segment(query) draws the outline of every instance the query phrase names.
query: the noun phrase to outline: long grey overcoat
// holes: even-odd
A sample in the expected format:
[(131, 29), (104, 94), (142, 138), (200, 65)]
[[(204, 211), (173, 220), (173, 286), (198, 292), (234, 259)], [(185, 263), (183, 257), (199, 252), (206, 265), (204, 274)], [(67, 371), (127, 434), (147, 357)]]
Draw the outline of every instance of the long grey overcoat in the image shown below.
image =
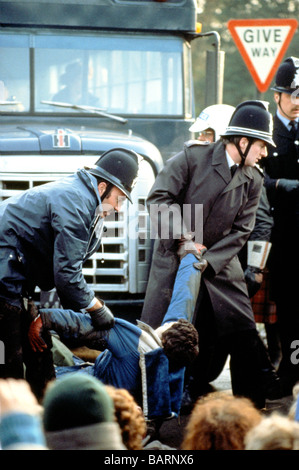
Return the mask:
[[(220, 140), (214, 144), (207, 144), (191, 141), (184, 145), (184, 150), (167, 161), (164, 167), (157, 177), (148, 197), (148, 207), (151, 217), (157, 212), (152, 210), (153, 205), (168, 205), (179, 204), (182, 215), (189, 214), (188, 207), (189, 203), (193, 208), (198, 204), (203, 204), (202, 227), (195, 227), (195, 222), (200, 224), (200, 217), (196, 217), (194, 212), (191, 216), (191, 223), (185, 220), (186, 229), (190, 228), (197, 235), (202, 232), (202, 241), (197, 236), (197, 241), (203, 243), (208, 249), (204, 256), (210, 265), (203, 274), (202, 280), (205, 284), (211, 300), (219, 336), (237, 331), (256, 328), (242, 268), (237, 255), (246, 242), (255, 225), (255, 215), (258, 204), (263, 181), (263, 176), (258, 169), (246, 166), (239, 167), (232, 178), (227, 162), (224, 144)], [(178, 226), (174, 222), (169, 239), (158, 238), (155, 243), (152, 265), (141, 319), (155, 328), (160, 325), (168, 307), (179, 262), (176, 252), (178, 247)], [(151, 222), (157, 227), (157, 218)]]

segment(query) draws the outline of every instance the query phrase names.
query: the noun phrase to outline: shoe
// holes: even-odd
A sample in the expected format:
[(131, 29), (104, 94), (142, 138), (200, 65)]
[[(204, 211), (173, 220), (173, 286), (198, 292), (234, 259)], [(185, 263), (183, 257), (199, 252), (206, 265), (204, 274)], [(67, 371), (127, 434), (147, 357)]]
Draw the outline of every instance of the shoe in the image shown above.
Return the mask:
[(191, 396), (188, 389), (185, 389), (182, 399), (180, 411), (180, 414), (185, 415), (186, 415), (190, 414), (196, 402), (198, 397), (191, 397)]
[(190, 414), (197, 400), (201, 397), (208, 394), (213, 392), (217, 390), (210, 384), (208, 383), (204, 385), (199, 386), (201, 387), (200, 388), (191, 386), (195, 384), (190, 385), (186, 385), (183, 393), (181, 405), (180, 414), (185, 415)]

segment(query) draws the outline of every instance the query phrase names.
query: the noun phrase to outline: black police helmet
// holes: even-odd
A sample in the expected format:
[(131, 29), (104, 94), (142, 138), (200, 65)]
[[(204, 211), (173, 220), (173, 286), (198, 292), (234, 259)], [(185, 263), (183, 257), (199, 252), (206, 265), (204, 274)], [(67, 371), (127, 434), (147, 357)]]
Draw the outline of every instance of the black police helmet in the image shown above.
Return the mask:
[(101, 178), (109, 182), (120, 189), (131, 202), (131, 192), (135, 184), (138, 172), (138, 154), (134, 151), (123, 148), (116, 148), (107, 151), (100, 157), (92, 167), (85, 167), (90, 173), (99, 178)]
[(270, 88), (274, 91), (281, 93), (281, 92), (285, 93), (290, 94), (299, 90), (299, 58), (293, 57), (288, 57), (280, 66), (276, 74), (274, 87)]
[(231, 136), (239, 136), (262, 140), (275, 147), (276, 146), (272, 138), (273, 126), (273, 119), (268, 110), (268, 103), (257, 100), (251, 100), (249, 101), (245, 101), (237, 106), (233, 114), (226, 130), (222, 137)]

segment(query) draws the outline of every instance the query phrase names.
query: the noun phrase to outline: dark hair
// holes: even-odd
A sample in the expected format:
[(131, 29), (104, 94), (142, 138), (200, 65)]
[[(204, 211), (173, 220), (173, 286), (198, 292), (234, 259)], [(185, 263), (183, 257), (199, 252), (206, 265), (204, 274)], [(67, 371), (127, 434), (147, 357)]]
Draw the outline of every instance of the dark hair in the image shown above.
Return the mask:
[(227, 136), (221, 137), (221, 139), (224, 145), (227, 145), (228, 143), (232, 143), (236, 146), (238, 146), (240, 142), (240, 140), (244, 137), (249, 140), (251, 139), (253, 143), (260, 139), (250, 137), (245, 135), (243, 136), (238, 135), (234, 136)]
[(236, 136), (227, 136), (221, 137), (222, 142), (226, 145), (229, 143), (234, 143), (232, 144), (238, 145), (240, 141), (243, 136), (239, 136), (240, 135)]
[(184, 319), (180, 319), (172, 325), (172, 326), (162, 333), (162, 343), (164, 351), (170, 362), (171, 366), (182, 367), (186, 366), (196, 358), (199, 352), (198, 339), (198, 333), (195, 327), (191, 323)]
[(97, 181), (97, 185), (98, 185), (102, 182), (104, 182), (107, 186), (107, 187), (101, 198), (102, 202), (106, 197), (109, 197), (112, 189), (115, 186), (112, 183), (104, 179), (93, 174)]

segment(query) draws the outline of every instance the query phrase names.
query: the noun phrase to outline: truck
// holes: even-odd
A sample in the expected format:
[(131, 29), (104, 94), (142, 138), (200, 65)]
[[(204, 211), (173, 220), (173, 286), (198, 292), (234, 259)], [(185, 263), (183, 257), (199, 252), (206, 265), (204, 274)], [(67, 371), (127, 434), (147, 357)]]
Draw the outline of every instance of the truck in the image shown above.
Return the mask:
[[(190, 137), (189, 127), (195, 118), (191, 55), (191, 41), (200, 35), (197, 25), (197, 0), (81, 0), (12, 0), (0, 2), (0, 109), (1, 117), (0, 140), (0, 201), (20, 192), (57, 179), (74, 172), (81, 167), (92, 165), (106, 151), (113, 148), (130, 148), (141, 156), (140, 169), (137, 182), (132, 194), (133, 204), (125, 203), (121, 212), (106, 219), (104, 235), (99, 251), (85, 263), (83, 270), (86, 280), (95, 292), (108, 303), (140, 304), (144, 296), (150, 267), (153, 241), (150, 236), (150, 227), (146, 204), (147, 195), (158, 173), (166, 160), (176, 153)], [(47, 306), (57, 300), (51, 292), (42, 303)], [(45, 299), (43, 293), (37, 292), (37, 297)]]

